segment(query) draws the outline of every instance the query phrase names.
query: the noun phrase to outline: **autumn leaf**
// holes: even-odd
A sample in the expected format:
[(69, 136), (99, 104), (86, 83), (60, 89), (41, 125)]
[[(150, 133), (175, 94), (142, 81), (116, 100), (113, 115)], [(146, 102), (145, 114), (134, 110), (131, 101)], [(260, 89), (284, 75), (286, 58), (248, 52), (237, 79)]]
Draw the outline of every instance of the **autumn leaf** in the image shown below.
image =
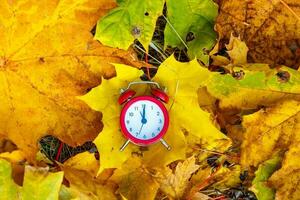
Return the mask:
[(155, 180), (157, 180), (160, 184), (160, 189), (166, 194), (173, 199), (182, 199), (183, 196), (186, 188), (189, 186), (189, 179), (191, 178), (192, 174), (198, 170), (200, 166), (196, 164), (195, 163), (195, 157), (191, 156), (193, 157), (188, 158), (183, 162), (182, 163), (178, 163), (176, 167), (174, 174), (171, 169), (167, 168), (166, 167), (163, 171), (159, 171), (155, 176)]
[(212, 169), (206, 162), (202, 162), (199, 169), (191, 178), (189, 183), (191, 186), (187, 199), (193, 199), (197, 193), (205, 188), (210, 187), (222, 191), (220, 190), (225, 190), (229, 188), (233, 188), (238, 186), (241, 182), (239, 177), (241, 173), (241, 169), (239, 165), (234, 166), (230, 167), (226, 167), (221, 165), (217, 165), (215, 166), (219, 166), (213, 170)]
[[(216, 44), (214, 48), (211, 50), (209, 54), (211, 59), (212, 60), (210, 64), (213, 66), (216, 66), (228, 68), (233, 65), (247, 64), (247, 58), (248, 50), (249, 50), (245, 42), (241, 41), (240, 37), (235, 37), (232, 33), (231, 35), (228, 44), (224, 44), (220, 41)], [(220, 55), (222, 50), (221, 51), (219, 50), (221, 45), (223, 45), (226, 47), (226, 51), (227, 55)]]
[(12, 171), (11, 164), (7, 161), (3, 159), (0, 159), (0, 187), (1, 199), (17, 199), (19, 195), (19, 189), (18, 185), (14, 182), (12, 178), (11, 179)]
[(5, 159), (12, 163), (21, 163), (25, 161), (25, 156), (22, 151), (18, 150), (14, 150), (16, 151), (8, 152), (0, 153), (0, 158)]
[[(167, 16), (169, 23), (168, 22), (164, 32), (165, 40), (165, 46), (188, 48), (188, 56), (192, 59), (196, 57), (200, 59), (203, 63), (208, 64), (209, 60), (208, 51), (212, 48), (216, 41), (216, 34), (214, 31), (213, 26), (217, 13), (218, 6), (211, 0), (199, 1), (181, 0), (183, 1), (170, 0), (166, 0), (167, 10)], [(183, 45), (185, 42), (187, 46)]]
[[(191, 144), (203, 145), (208, 149), (216, 148), (223, 152), (230, 144), (228, 138), (219, 131), (213, 124), (209, 114), (200, 108), (197, 101), (198, 100), (197, 91), (201, 84), (195, 80), (205, 80), (208, 70), (199, 65), (196, 60), (189, 63), (180, 63), (176, 61), (174, 57), (169, 57), (160, 67), (154, 79), (164, 87), (168, 87), (168, 93), (172, 101), (167, 105), (170, 113), (170, 128), (165, 138), (170, 144), (173, 150), (167, 151), (160, 143), (149, 147), (149, 151), (143, 152), (143, 162), (153, 166), (164, 166), (176, 160), (185, 159), (186, 139), (184, 134), (190, 134), (189, 140)], [(119, 129), (119, 115), (121, 108), (117, 103), (121, 88), (126, 88), (128, 83), (138, 79), (141, 74), (140, 70), (120, 65), (115, 65), (117, 77), (108, 80), (104, 80), (102, 84), (84, 96), (79, 98), (86, 102), (92, 109), (103, 112), (103, 117), (104, 129), (94, 141), (100, 153), (100, 171), (106, 168), (118, 168), (131, 156), (133, 152), (138, 153), (139, 149), (133, 145), (129, 145), (123, 153), (118, 150), (125, 141), (125, 139)], [(147, 88), (141, 87), (136, 88), (138, 95), (147, 94)], [(180, 124), (176, 123), (180, 121)]]
[(246, 42), (241, 41), (240, 37), (234, 37), (232, 34), (229, 41), (229, 42), (226, 46), (227, 52), (230, 58), (232, 64), (236, 65), (239, 64), (246, 64), (247, 62), (248, 47), (247, 46), (245, 43)]
[(121, 108), (118, 103), (118, 99), (120, 94), (120, 88), (126, 88), (131, 81), (137, 80), (142, 73), (137, 69), (122, 65), (116, 65), (116, 77), (109, 80), (103, 80), (100, 86), (93, 89), (88, 93), (84, 96), (80, 97), (80, 99), (85, 101), (92, 109), (103, 112), (103, 119), (104, 127), (102, 131), (95, 140), (94, 143), (96, 144), (97, 148), (101, 155), (100, 160), (100, 171), (106, 168), (117, 168), (121, 166), (123, 162), (127, 160), (131, 156), (131, 152), (134, 148), (130, 145), (125, 151), (121, 153), (119, 149), (125, 141), (119, 127), (119, 115)]
[(38, 1), (25, 0), (21, 1), (0, 1), (0, 65), (1, 69), (0, 76), (1, 105), (0, 112), (1, 117), (0, 126), (1, 137), (11, 140), (19, 149), (23, 151), (27, 158), (33, 161), (38, 148), (37, 143), (42, 136), (50, 134), (73, 146), (81, 144), (89, 140), (93, 140), (102, 127), (100, 113), (95, 112), (74, 97), (85, 94), (91, 88), (97, 86), (100, 82), (101, 76), (110, 77), (115, 73), (109, 62), (117, 62), (131, 64), (136, 66), (140, 65), (132, 57), (130, 53), (104, 46), (93, 40), (91, 30), (100, 16), (104, 15), (107, 11), (115, 6), (114, 1), (98, 1), (84, 0)]
[(23, 186), (21, 187), (15, 184), (11, 176), (12, 173), (11, 164), (7, 161), (3, 159), (0, 159), (0, 183), (1, 199), (15, 199), (34, 200), (38, 200), (45, 199), (54, 200), (58, 199), (59, 191), (63, 178), (63, 172), (57, 172), (55, 173), (49, 172), (49, 168), (36, 168), (29, 166), (25, 166), (25, 173), (24, 177)]
[(95, 39), (97, 39), (102, 43), (109, 46), (124, 49), (126, 51), (136, 38), (141, 42), (145, 49), (147, 49), (152, 39), (153, 34), (155, 28), (156, 20), (162, 13), (163, 6), (164, 2), (163, 0), (154, 0), (150, 1), (138, 0), (133, 1), (127, 0), (119, 0), (118, 3), (118, 7), (110, 11), (109, 13), (99, 20), (96, 31)]
[(119, 191), (122, 197), (129, 200), (133, 199), (140, 200), (151, 200), (155, 198), (159, 185), (155, 180), (155, 179), (148, 174), (149, 172), (145, 171), (142, 169), (138, 169), (135, 171), (125, 175), (122, 179), (122, 180), (119, 185)]
[(174, 123), (180, 120), (180, 124), (177, 124), (177, 131), (183, 131), (183, 134), (188, 134), (187, 138), (191, 145), (196, 144), (202, 145), (209, 149), (217, 148), (221, 151), (226, 150), (226, 146), (230, 145), (228, 138), (217, 129), (212, 122), (210, 114), (202, 110), (199, 106), (197, 93), (200, 87), (205, 84), (210, 76), (211, 72), (194, 60), (188, 63), (181, 63), (176, 61), (174, 57), (170, 57), (161, 65), (154, 79), (154, 80), (163, 85), (163, 84), (167, 87), (171, 102), (172, 107), (170, 108), (171, 118), (171, 123)]
[(96, 177), (99, 166), (98, 162), (94, 156), (94, 154), (88, 152), (84, 152), (76, 155), (65, 162), (61, 167), (65, 174), (65, 178), (69, 183), (69, 187), (65, 187), (61, 189), (60, 194), (60, 199), (72, 199), (74, 198), (90, 200), (108, 200), (106, 199), (112, 200), (117, 199), (116, 195), (114, 194), (115, 190), (113, 186), (106, 183), (100, 177)]
[(279, 155), (275, 155), (274, 157), (268, 160), (261, 164), (255, 173), (255, 177), (252, 182), (252, 185), (251, 190), (255, 193), (259, 200), (271, 200), (275, 198), (275, 190), (267, 186), (267, 181), (274, 171), (276, 171), (279, 166), (281, 159)]
[(244, 139), (243, 143), (241, 147), (241, 164), (246, 167), (249, 166), (256, 166), (263, 161), (269, 159), (274, 152), (283, 151), (288, 150), (291, 145), (296, 144), (299, 140), (298, 128), (297, 126), (299, 118), (300, 105), (298, 101), (285, 101), (266, 109), (262, 109), (257, 112), (250, 115), (244, 116), (243, 121), (243, 126), (246, 131), (244, 134)]
[(283, 64), (297, 69), (300, 63), (298, 49), (299, 48), (298, 41), (300, 34), (299, 28), (300, 20), (299, 2), (296, 0), (256, 0), (248, 1), (222, 0), (220, 3), (220, 12), (218, 18), (217, 16), (216, 29), (220, 36), (220, 40), (228, 41), (232, 33), (240, 37), (246, 43), (249, 48), (249, 61), (259, 63), (267, 63), (275, 66)]
[(208, 93), (220, 101), (219, 104), (220, 108), (227, 109), (232, 109), (236, 108), (241, 109), (253, 109), (259, 106), (266, 106), (271, 105), (283, 99), (299, 99), (300, 89), (300, 73), (297, 71), (283, 66), (277, 69), (270, 69), (267, 64), (245, 64), (238, 67), (234, 66), (231, 67), (233, 73), (227, 74), (211, 73), (209, 80), (205, 84)]
[(295, 144), (290, 146), (289, 150), (285, 154), (284, 160), (283, 160), (281, 168), (273, 174), (269, 180), (270, 184), (270, 186), (273, 186), (276, 190), (276, 194), (275, 198), (276, 200), (285, 199), (295, 199), (299, 198), (300, 192), (299, 194), (300, 189), (299, 184), (300, 179), (299, 174), (300, 165), (299, 164), (299, 151), (298, 142)]

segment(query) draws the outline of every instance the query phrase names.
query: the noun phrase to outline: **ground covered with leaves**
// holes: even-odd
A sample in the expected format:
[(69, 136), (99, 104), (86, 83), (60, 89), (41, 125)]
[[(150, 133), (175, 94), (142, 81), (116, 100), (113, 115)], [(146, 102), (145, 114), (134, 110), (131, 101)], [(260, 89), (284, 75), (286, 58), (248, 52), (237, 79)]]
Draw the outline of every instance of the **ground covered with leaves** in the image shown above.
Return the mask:
[[(49, 200), (93, 199), (162, 200), (170, 199), (201, 200), (287, 200), (300, 199), (300, 135), (300, 74), (298, 69), (300, 64), (300, 3), (296, 0), (148, 0), (39, 0), (1, 0), (0, 5), (0, 187), (0, 199)], [(126, 88), (131, 81), (152, 80), (166, 88), (171, 101), (166, 106), (170, 116), (170, 126), (164, 138), (172, 148), (169, 152), (159, 143), (148, 146), (138, 146), (131, 143), (122, 153), (119, 149), (126, 140), (121, 132), (119, 122), (121, 107), (118, 103), (121, 88)], [(150, 94), (150, 88), (146, 86), (133, 86), (138, 95)]]

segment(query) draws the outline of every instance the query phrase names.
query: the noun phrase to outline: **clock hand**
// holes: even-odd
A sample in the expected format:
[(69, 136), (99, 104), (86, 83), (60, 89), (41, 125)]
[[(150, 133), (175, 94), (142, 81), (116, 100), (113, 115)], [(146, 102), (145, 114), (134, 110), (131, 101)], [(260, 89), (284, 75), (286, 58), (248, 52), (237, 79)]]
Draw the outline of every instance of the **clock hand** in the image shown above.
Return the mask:
[(145, 113), (146, 105), (144, 104), (142, 105), (143, 109), (143, 113), (140, 112), (140, 113), (142, 117), (142, 121), (141, 119), (142, 124), (146, 124), (147, 123), (147, 119), (145, 117), (146, 111)]
[(142, 123), (142, 126), (141, 126), (139, 131), (137, 135), (139, 135), (140, 134), (142, 129), (144, 125), (144, 123)]

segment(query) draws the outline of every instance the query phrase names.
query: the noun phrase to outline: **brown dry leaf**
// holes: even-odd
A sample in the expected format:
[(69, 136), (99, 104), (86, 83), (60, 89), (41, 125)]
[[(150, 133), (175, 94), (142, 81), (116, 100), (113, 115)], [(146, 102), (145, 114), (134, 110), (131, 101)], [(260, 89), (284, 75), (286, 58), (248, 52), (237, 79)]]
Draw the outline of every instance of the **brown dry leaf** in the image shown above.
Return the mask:
[(252, 166), (256, 166), (265, 160), (269, 159), (275, 152), (288, 150), (292, 144), (297, 145), (300, 141), (299, 127), (300, 113), (300, 102), (296, 101), (286, 101), (277, 104), (277, 105), (261, 110), (253, 114), (245, 116), (243, 120), (243, 125), (246, 130), (244, 134), (244, 141), (241, 147), (241, 162), (242, 166), (247, 167)]
[(95, 41), (90, 31), (101, 16), (116, 5), (113, 0), (44, 0), (40, 1), (26, 0), (18, 1), (0, 1), (0, 100), (1, 104), (0, 111), (1, 118), (0, 123), (0, 136), (12, 140), (27, 157), (32, 160), (37, 150), (37, 140), (45, 134), (52, 134), (64, 142), (75, 146), (95, 138), (101, 128), (101, 117), (100, 113), (93, 111), (86, 105), (74, 97), (87, 93), (89, 89), (98, 85), (101, 80), (101, 75), (108, 77), (114, 75), (114, 68), (108, 63), (115, 62), (130, 64), (134, 66), (138, 65), (130, 53), (106, 47)]
[(194, 156), (187, 159), (183, 162), (178, 164), (176, 167), (174, 174), (171, 169), (167, 168), (163, 169), (165, 170), (160, 171), (155, 175), (155, 179), (160, 183), (160, 189), (166, 194), (170, 197), (176, 199), (181, 199), (184, 194), (186, 189), (189, 185), (189, 179), (191, 178), (192, 174), (198, 170), (200, 166), (196, 164), (195, 163), (195, 158)]
[(282, 64), (296, 68), (300, 65), (300, 56), (299, 52), (300, 42), (300, 2), (297, 0), (245, 0), (241, 1), (231, 0), (221, 0), (219, 4), (220, 6), (220, 13), (217, 19), (216, 28), (220, 36), (220, 40), (225, 42), (229, 40), (231, 34), (240, 35), (242, 40), (245, 41), (249, 49), (249, 62), (267, 63), (273, 65)]

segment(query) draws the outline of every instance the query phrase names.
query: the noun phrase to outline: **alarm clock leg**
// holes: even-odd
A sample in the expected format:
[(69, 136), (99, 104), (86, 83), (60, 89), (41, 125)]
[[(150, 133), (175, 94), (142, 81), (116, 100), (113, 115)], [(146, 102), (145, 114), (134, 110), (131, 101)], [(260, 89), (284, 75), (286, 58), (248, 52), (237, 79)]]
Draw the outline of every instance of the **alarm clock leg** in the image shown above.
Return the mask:
[(171, 148), (168, 144), (164, 139), (160, 139), (160, 141), (164, 147), (166, 147), (167, 150), (171, 150)]
[(121, 152), (126, 148), (130, 141), (131, 140), (127, 140), (121, 147), (120, 150)]

